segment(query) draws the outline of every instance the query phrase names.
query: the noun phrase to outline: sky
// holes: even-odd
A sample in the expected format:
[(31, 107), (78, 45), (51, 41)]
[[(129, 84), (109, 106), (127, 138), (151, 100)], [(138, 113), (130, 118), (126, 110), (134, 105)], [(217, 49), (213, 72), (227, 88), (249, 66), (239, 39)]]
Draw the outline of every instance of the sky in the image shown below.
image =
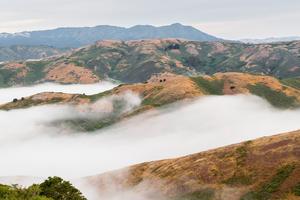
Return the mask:
[(300, 0), (294, 0), (204, 0), (125, 0), (25, 0), (2, 0), (0, 3), (0, 32), (15, 32), (46, 29), (60, 27), (80, 26), (111, 25), (130, 27), (139, 24), (148, 24), (157, 26), (175, 23), (180, 23), (193, 26), (205, 32), (228, 39), (255, 38), (275, 37), (300, 36), (300, 26), (298, 26), (300, 18)]

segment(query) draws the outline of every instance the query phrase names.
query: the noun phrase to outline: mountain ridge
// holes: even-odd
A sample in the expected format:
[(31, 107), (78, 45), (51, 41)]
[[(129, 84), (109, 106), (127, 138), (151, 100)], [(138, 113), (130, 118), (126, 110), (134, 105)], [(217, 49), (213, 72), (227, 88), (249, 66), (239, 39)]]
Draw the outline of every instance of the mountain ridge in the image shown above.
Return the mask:
[(169, 25), (156, 27), (157, 26), (145, 25), (139, 25), (128, 28), (106, 25), (101, 25), (93, 27), (68, 27), (37, 31), (28, 31), (14, 34), (4, 33), (0, 34), (0, 46), (23, 45), (43, 45), (52, 46), (60, 48), (74, 48), (94, 43), (99, 40), (106, 40), (110, 39), (117, 40), (131, 40), (146, 39), (169, 38), (179, 38), (191, 40), (204, 41), (217, 41), (221, 39), (203, 32), (191, 26), (185, 26), (179, 23)]

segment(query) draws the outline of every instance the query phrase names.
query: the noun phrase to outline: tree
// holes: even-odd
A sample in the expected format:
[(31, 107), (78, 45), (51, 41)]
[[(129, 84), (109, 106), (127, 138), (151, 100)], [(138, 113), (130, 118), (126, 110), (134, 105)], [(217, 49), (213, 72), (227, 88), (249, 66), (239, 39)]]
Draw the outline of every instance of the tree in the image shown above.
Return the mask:
[(39, 185), (33, 185), (28, 188), (23, 188), (17, 185), (10, 186), (2, 185), (0, 183), (0, 199), (3, 200), (53, 200), (53, 199), (41, 196), (40, 195), (40, 190)]
[(62, 179), (58, 177), (49, 177), (47, 180), (40, 184), (40, 195), (50, 198), (52, 198), (54, 200), (87, 200), (78, 189), (77, 189), (69, 182)]

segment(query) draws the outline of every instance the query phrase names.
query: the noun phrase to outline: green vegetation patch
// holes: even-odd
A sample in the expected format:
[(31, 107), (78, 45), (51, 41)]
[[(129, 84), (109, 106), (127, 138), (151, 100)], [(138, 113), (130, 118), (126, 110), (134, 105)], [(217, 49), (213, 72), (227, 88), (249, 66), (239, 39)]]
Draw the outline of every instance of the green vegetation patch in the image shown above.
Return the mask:
[(49, 177), (48, 179), (39, 185), (40, 189), (41, 190), (40, 195), (48, 197), (53, 199), (54, 200), (87, 200), (78, 189), (73, 186), (72, 185), (70, 182), (66, 181), (58, 177)]
[(295, 166), (293, 165), (285, 165), (279, 169), (273, 178), (268, 182), (263, 185), (262, 186), (258, 191), (252, 191), (248, 193), (241, 198), (241, 200), (266, 200), (271, 199), (272, 194), (277, 191), (284, 181), (288, 178), (295, 168)]
[(4, 69), (0, 69), (0, 87), (6, 87), (10, 86), (10, 83), (15, 76), (16, 78), (17, 72), (18, 71), (12, 70)]
[(205, 92), (206, 94), (215, 95), (223, 95), (224, 82), (221, 80), (206, 80), (205, 78), (201, 77), (192, 77), (191, 80), (194, 81), (201, 91)]
[(254, 85), (248, 85), (248, 89), (249, 89), (251, 93), (264, 98), (272, 105), (279, 108), (292, 108), (297, 106), (297, 101), (295, 97), (288, 96), (285, 94), (283, 92), (274, 90), (268, 87), (263, 84), (258, 84)]
[(288, 86), (292, 87), (296, 89), (300, 89), (300, 77), (296, 78), (290, 78), (281, 80), (281, 83)]
[(293, 194), (297, 196), (300, 196), (300, 182), (298, 182), (294, 188), (292, 190)]
[(25, 83), (27, 84), (31, 84), (35, 82), (40, 80), (45, 77), (45, 71), (44, 73), (45, 67), (51, 62), (47, 61), (35, 61), (31, 62), (26, 62), (26, 66), (29, 70), (24, 80)]
[(40, 184), (35, 184), (27, 188), (22, 188), (16, 185), (10, 186), (0, 184), (0, 199), (3, 200), (86, 200), (86, 198), (82, 195), (80, 191), (74, 187), (71, 183), (64, 180), (58, 177), (49, 177), (47, 180)]
[(205, 189), (188, 194), (175, 198), (174, 200), (210, 200), (214, 199), (215, 193), (214, 189), (213, 189), (207, 188), (209, 189)]

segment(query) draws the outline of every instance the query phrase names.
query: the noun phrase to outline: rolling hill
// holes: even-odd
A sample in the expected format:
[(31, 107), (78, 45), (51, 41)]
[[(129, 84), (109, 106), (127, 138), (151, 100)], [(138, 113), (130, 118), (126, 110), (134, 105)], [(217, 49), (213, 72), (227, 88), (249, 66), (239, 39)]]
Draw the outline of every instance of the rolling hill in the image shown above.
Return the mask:
[(134, 194), (139, 194), (140, 198), (151, 199), (184, 200), (267, 200), (275, 199), (288, 200), (295, 200), (299, 199), (300, 193), (300, 165), (299, 161), (300, 157), (300, 131), (288, 133), (262, 138), (208, 151), (173, 159), (150, 162), (140, 164), (116, 171), (85, 178), (86, 181), (98, 189), (99, 194), (103, 196), (129, 191)]
[(300, 41), (284, 43), (268, 44), (261, 44), (257, 45), (225, 42), (199, 42), (174, 39), (158, 39), (156, 40), (118, 41), (100, 41), (92, 45), (74, 50), (73, 52), (57, 57), (34, 62), (13, 62), (4, 64), (0, 64), (0, 86), (5, 87), (16, 85), (23, 85), (43, 82), (72, 83), (92, 83), (97, 82), (102, 79), (114, 79), (126, 83), (145, 82), (154, 74), (166, 72), (184, 75), (193, 76), (203, 74), (211, 75), (218, 72), (242, 72), (274, 76), (281, 79), (300, 77)]

